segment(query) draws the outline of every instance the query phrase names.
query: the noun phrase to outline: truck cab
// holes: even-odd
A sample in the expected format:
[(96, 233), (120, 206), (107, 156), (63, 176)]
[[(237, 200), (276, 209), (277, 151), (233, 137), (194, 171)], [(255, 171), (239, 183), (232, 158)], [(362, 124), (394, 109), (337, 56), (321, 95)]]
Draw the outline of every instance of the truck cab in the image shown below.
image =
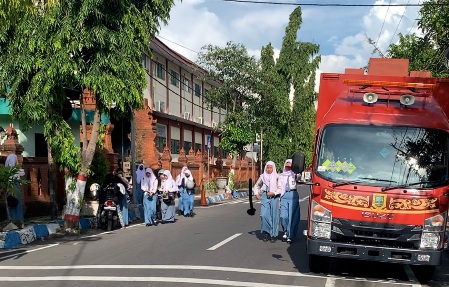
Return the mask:
[[(449, 80), (430, 77), (428, 73), (418, 72), (408, 73), (408, 59), (371, 59), (368, 72), (353, 70), (343, 74), (325, 73), (321, 75), (315, 133), (315, 141), (310, 185), (309, 210), (307, 236), (307, 249), (309, 256), (309, 267), (312, 272), (321, 271), (326, 265), (326, 257), (409, 264), (421, 280), (427, 280), (431, 278), (436, 266), (440, 264), (445, 241), (449, 190), (449, 117)], [(297, 172), (301, 172), (303, 167), (294, 160), (301, 157), (295, 154), (293, 165)]]

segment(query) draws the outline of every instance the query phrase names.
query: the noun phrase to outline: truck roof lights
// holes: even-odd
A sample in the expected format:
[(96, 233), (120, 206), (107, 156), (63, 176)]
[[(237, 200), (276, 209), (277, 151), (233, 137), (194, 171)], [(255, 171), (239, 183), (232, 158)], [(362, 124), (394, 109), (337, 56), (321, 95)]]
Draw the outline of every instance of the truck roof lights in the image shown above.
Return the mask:
[(377, 102), (378, 98), (377, 94), (372, 92), (368, 92), (363, 95), (363, 100), (365, 103), (372, 104), (376, 102)]
[(381, 81), (354, 80), (356, 79), (345, 79), (344, 82), (345, 83), (349, 85), (365, 86), (378, 87), (400, 87), (405, 88), (424, 89), (434, 89), (432, 88), (436, 85), (432, 84), (416, 83), (401, 82)]
[(405, 94), (401, 96), (400, 101), (401, 104), (407, 106), (412, 105), (415, 101), (415, 97), (412, 95)]

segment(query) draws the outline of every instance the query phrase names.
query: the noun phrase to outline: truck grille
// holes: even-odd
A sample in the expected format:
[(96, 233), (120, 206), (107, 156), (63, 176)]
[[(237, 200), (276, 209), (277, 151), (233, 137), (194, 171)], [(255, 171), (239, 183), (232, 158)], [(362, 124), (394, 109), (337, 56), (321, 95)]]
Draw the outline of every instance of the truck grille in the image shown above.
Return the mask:
[(372, 223), (367, 222), (353, 221), (342, 219), (338, 219), (334, 218), (332, 224), (332, 229), (331, 240), (337, 242), (359, 244), (366, 244), (374, 246), (390, 247), (395, 248), (419, 248), (421, 230), (420, 226), (405, 225)]

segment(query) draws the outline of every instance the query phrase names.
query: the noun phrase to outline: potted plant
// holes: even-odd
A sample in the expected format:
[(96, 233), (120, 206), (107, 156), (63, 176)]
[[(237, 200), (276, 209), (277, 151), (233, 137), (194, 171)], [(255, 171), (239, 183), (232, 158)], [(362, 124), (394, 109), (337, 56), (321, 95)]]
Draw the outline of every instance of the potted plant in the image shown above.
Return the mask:
[(204, 189), (205, 191), (209, 193), (209, 194), (217, 189), (217, 186), (214, 180), (210, 179), (211, 180), (207, 180), (203, 183)]

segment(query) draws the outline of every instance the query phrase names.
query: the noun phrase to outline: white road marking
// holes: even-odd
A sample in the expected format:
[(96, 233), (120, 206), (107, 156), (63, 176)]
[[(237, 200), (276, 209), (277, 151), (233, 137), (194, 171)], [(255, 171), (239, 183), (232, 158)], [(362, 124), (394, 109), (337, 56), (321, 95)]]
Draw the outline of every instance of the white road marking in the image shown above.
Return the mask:
[(299, 200), (299, 202), (302, 202), (309, 199), (309, 196), (308, 196), (306, 197), (305, 197)]
[(422, 286), (417, 279), (414, 274), (409, 265), (404, 265), (404, 270), (409, 280), (413, 283), (412, 286), (413, 287), (420, 287)]
[(337, 278), (333, 278), (329, 277), (326, 280), (325, 287), (335, 287), (336, 279)]
[[(284, 287), (297, 286), (299, 285), (287, 285), (273, 284), (250, 282), (233, 281), (210, 279), (189, 278), (169, 277), (129, 277), (107, 276), (45, 276), (43, 277), (0, 277), (0, 281), (13, 282), (47, 281), (90, 281), (113, 282), (164, 282), (177, 283), (204, 284), (212, 285), (231, 286), (254, 287)], [(300, 287), (305, 287), (307, 286), (298, 286)]]
[(41, 250), (53, 247), (59, 245), (59, 243), (55, 243), (57, 244), (51, 244), (47, 246), (42, 247), (30, 250), (28, 250), (21, 252), (8, 255), (0, 257), (0, 260), (5, 259), (6, 259), (19, 256), (30, 253)]
[(210, 250), (209, 251), (215, 250), (220, 247), (234, 239), (243, 234), (241, 233), (237, 233), (230, 237), (211, 247), (206, 250)]
[[(299, 272), (295, 272), (259, 269), (242, 268), (232, 267), (213, 266), (179, 265), (84, 265), (64, 266), (60, 265), (46, 266), (0, 266), (0, 271), (3, 270), (76, 270), (87, 269), (91, 270), (108, 269), (119, 269), (124, 270), (128, 269), (141, 270), (191, 270), (212, 271), (231, 272), (270, 275), (276, 276), (299, 277), (305, 277), (329, 279), (329, 276), (316, 275), (308, 273), (307, 275)], [(369, 280), (365, 278), (356, 278), (334, 277), (335, 279), (354, 282), (386, 282), (381, 280)], [(404, 285), (404, 282), (394, 282), (388, 281), (388, 284), (393, 285)], [(0, 280), (6, 280), (3, 278), (21, 278), (21, 277), (0, 277)], [(23, 277), (24, 278), (36, 278), (37, 277)], [(118, 278), (124, 278), (123, 276)], [(415, 285), (418, 287), (421, 285)], [(107, 278), (112, 278), (108, 276)], [(11, 279), (7, 281), (12, 281)]]

